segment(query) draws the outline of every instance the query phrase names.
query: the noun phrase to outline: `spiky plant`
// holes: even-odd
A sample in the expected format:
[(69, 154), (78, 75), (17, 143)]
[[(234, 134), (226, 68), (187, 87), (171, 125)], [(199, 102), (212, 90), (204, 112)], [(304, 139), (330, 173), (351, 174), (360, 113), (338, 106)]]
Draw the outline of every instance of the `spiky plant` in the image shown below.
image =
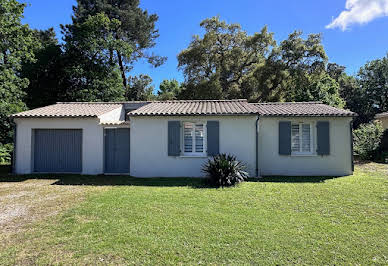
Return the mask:
[(221, 154), (215, 156), (207, 161), (207, 162), (203, 167), (202, 171), (207, 174), (208, 179), (211, 184), (218, 187), (223, 187), (232, 186), (238, 183), (245, 181), (249, 176), (245, 169), (246, 169), (245, 165), (241, 162), (237, 160), (235, 156), (228, 154)]

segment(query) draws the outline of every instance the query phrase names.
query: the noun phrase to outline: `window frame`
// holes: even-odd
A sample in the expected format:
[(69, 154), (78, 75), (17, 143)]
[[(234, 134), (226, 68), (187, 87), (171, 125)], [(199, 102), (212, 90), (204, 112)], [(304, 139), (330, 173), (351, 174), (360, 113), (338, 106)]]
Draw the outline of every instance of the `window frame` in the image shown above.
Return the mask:
[[(182, 121), (181, 126), (181, 156), (184, 157), (206, 157), (207, 155), (207, 122), (205, 121), (195, 120), (189, 121), (191, 120), (184, 120), (186, 121)], [(192, 137), (192, 152), (185, 152), (184, 147), (185, 149), (185, 145), (184, 132), (186, 122), (194, 125), (193, 130), (194, 133)], [(197, 152), (193, 150), (195, 150), (196, 142), (195, 134), (196, 124), (202, 124), (203, 126), (203, 152)]]
[[(291, 155), (298, 156), (310, 155), (314, 155), (314, 149), (315, 145), (314, 140), (315, 133), (313, 129), (314, 129), (314, 124), (313, 122), (303, 121), (298, 121), (300, 122), (295, 121), (291, 121), (291, 133), (290, 131), (291, 137)], [(310, 128), (310, 151), (302, 151), (303, 147), (303, 125), (305, 125), (308, 124)], [(292, 148), (293, 142), (292, 129), (293, 125), (298, 125), (299, 129), (299, 151), (293, 151)]]

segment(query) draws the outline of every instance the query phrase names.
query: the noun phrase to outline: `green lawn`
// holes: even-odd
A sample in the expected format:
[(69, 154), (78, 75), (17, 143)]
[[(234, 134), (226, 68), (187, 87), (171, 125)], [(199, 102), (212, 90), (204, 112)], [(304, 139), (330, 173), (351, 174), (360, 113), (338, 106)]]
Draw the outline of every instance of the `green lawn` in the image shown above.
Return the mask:
[[(0, 226), (0, 264), (106, 264), (314, 264), (375, 264), (388, 265), (388, 165), (367, 164), (357, 166), (354, 176), (335, 178), (266, 178), (257, 182), (246, 182), (234, 188), (218, 189), (203, 187), (200, 180), (186, 179), (136, 179), (124, 177), (102, 177), (48, 176), (49, 180), (5, 177), (0, 178), (0, 201), (25, 186), (29, 186), (24, 192), (28, 191), (35, 195), (22, 201), (9, 200), (9, 204), (29, 204), (39, 196), (42, 204), (52, 204), (45, 207), (34, 207), (42, 218), (29, 221), (20, 217), (12, 227)], [(51, 216), (46, 209), (57, 211)]]

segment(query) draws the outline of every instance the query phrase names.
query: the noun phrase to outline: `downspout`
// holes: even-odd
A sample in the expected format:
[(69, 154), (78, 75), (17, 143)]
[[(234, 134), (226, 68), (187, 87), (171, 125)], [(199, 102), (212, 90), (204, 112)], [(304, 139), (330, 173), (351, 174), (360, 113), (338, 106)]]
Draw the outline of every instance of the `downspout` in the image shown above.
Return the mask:
[(255, 137), (256, 139), (255, 144), (256, 142), (255, 149), (255, 156), (256, 154), (255, 158), (256, 172), (256, 177), (259, 177), (258, 160), (258, 142), (259, 126), (259, 121), (260, 117), (258, 115), (257, 117), (256, 122), (255, 126), (256, 124), (255, 131)]
[(353, 140), (353, 118), (350, 122), (349, 127), (350, 125), (350, 140), (351, 144), (350, 142), (351, 156), (351, 169), (353, 173), (354, 171), (354, 157)]
[(17, 127), (15, 123), (14, 122), (13, 129), (14, 132), (13, 137), (13, 153), (11, 158), (12, 172), (14, 175), (16, 172), (16, 157), (17, 141)]

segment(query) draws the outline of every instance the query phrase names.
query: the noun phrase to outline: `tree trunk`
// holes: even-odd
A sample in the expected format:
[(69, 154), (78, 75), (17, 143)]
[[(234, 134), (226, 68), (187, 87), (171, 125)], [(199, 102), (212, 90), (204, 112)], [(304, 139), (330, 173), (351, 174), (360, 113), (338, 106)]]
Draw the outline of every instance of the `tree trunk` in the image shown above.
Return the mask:
[(125, 67), (124, 67), (121, 55), (119, 52), (117, 52), (118, 60), (121, 73), (123, 85), (126, 90), (127, 90), (127, 82), (125, 74)]

